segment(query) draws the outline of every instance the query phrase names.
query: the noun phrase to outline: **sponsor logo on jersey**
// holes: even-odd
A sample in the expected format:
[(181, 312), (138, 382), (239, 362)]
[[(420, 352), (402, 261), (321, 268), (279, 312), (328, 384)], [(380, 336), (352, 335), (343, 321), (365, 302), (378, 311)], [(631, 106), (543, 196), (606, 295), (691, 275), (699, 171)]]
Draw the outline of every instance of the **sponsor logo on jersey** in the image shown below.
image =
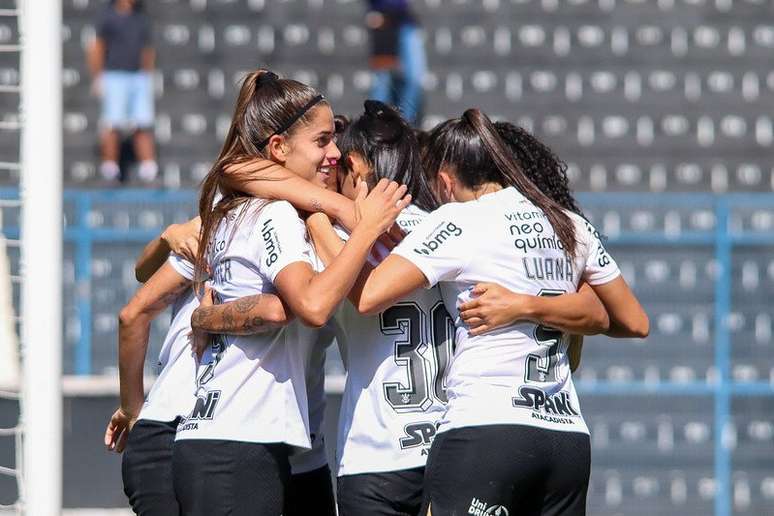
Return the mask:
[[(403, 428), (406, 436), (399, 439), (401, 449), (405, 449), (414, 448), (420, 446), (430, 446), (436, 433), (436, 427), (433, 423), (427, 422), (419, 422), (408, 424)], [(423, 456), (426, 452), (423, 449)]]
[(413, 219), (398, 219), (397, 222), (400, 228), (404, 230), (406, 234), (410, 233), (413, 228), (421, 223), (423, 219), (415, 218), (417, 219), (411, 218)]
[(267, 219), (263, 224), (261, 230), (261, 234), (264, 242), (267, 255), (265, 261), (267, 266), (270, 266), (276, 262), (279, 258), (279, 254), (281, 250), (272, 219)]
[(422, 243), (420, 248), (414, 248), (414, 252), (421, 255), (428, 255), (434, 252), (441, 247), (441, 245), (451, 238), (460, 236), (462, 233), (462, 229), (452, 222), (441, 222)]
[(209, 420), (213, 419), (214, 413), (221, 395), (221, 390), (214, 390), (212, 391), (207, 391), (201, 394), (198, 394), (195, 405), (188, 420)]
[(509, 511), (504, 505), (497, 504), (489, 505), (484, 501), (474, 497), (471, 501), (467, 514), (475, 516), (510, 516)]
[(202, 389), (197, 395), (196, 401), (193, 409), (188, 417), (183, 417), (178, 425), (177, 431), (180, 432), (191, 430), (198, 430), (198, 421), (205, 420), (212, 420), (219, 400), (221, 396), (221, 390), (205, 391)]
[(533, 418), (549, 422), (565, 424), (572, 424), (576, 421), (572, 419), (580, 415), (578, 411), (573, 407), (570, 395), (565, 390), (552, 395), (548, 395), (541, 389), (534, 387), (524, 385), (519, 388), (519, 396), (512, 398), (512, 403), (514, 407), (533, 410)]

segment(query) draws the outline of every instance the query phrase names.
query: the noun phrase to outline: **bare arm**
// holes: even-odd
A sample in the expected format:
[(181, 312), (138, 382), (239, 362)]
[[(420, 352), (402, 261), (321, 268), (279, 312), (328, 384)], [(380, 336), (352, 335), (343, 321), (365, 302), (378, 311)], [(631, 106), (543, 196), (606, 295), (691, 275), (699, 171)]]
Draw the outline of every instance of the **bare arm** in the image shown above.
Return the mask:
[(610, 324), (607, 313), (601, 302), (590, 287), (584, 283), (578, 293), (569, 293), (556, 296), (535, 296), (515, 293), (499, 285), (490, 283), (481, 283), (476, 285), (472, 292), (477, 297), (460, 306), (460, 316), (470, 328), (471, 335), (477, 335), (521, 321), (527, 321), (552, 327), (567, 333), (582, 335), (591, 335), (606, 332)]
[(307, 229), (315, 248), (316, 253), (326, 266), (335, 259), (344, 247), (344, 242), (336, 233), (328, 217), (320, 213), (309, 215), (306, 221)]
[(189, 281), (181, 276), (169, 265), (165, 263), (135, 294), (119, 315), (119, 359), (120, 407), (116, 412), (108, 425), (105, 436), (105, 445), (118, 452), (122, 451), (127, 435), (139, 413), (144, 400), (143, 370), (150, 330), (150, 325), (153, 319), (190, 285)]
[[(344, 243), (335, 231), (327, 216), (314, 215), (307, 218), (307, 229), (314, 243), (316, 252), (326, 266), (340, 253)], [(370, 314), (372, 309), (370, 305), (372, 301), (369, 297), (363, 298), (363, 289), (367, 287), (370, 294), (377, 295), (378, 285), (385, 285), (384, 279), (392, 272), (376, 272), (374, 267), (366, 262), (357, 281), (348, 295), (349, 300), (360, 313)], [(422, 282), (421, 287), (425, 282), (424, 277), (420, 271), (414, 280)], [(398, 295), (397, 300), (416, 289), (410, 289), (403, 295)], [(394, 296), (391, 292), (384, 291), (385, 296)], [(413, 265), (408, 262), (410, 266), (418, 271)], [(386, 308), (395, 303), (389, 303)], [(402, 273), (408, 271), (409, 266)], [(367, 283), (369, 278), (372, 283)], [(394, 286), (395, 282), (389, 282)]]
[(620, 276), (614, 280), (605, 284), (592, 287), (606, 309), (610, 319), (610, 328), (605, 334), (610, 337), (629, 338), (646, 338), (649, 333), (649, 318), (641, 305), (622, 276)]
[(141, 62), (141, 66), (142, 70), (147, 71), (153, 71), (155, 68), (155, 61), (156, 55), (155, 50), (151, 47), (146, 47), (142, 49), (140, 58)]
[(229, 302), (216, 305), (201, 305), (193, 312), (191, 320), (192, 330), (218, 334), (249, 335), (263, 332), (286, 325), (293, 319), (292, 313), (283, 304), (280, 298), (272, 294), (258, 294), (237, 299)]
[(288, 265), (276, 277), (274, 283), (282, 298), (297, 317), (309, 326), (319, 327), (325, 324), (342, 299), (349, 293), (377, 237), (390, 227), (400, 212), (410, 201), (410, 196), (404, 196), (406, 188), (382, 179), (374, 188), (369, 195), (365, 197), (366, 185), (362, 183), (357, 201), (359, 221), (346, 244), (337, 257), (320, 273), (315, 275), (308, 263), (298, 262)]
[(297, 209), (312, 213), (322, 212), (337, 220), (349, 230), (353, 229), (356, 223), (354, 201), (340, 194), (315, 185), (299, 177), (278, 164), (266, 159), (256, 159), (230, 166), (224, 176), (228, 188), (244, 192), (253, 196), (273, 200), (285, 200), (294, 205)]
[(167, 227), (160, 236), (147, 244), (135, 265), (135, 275), (138, 282), (145, 282), (162, 266), (167, 259), (171, 251), (193, 263), (195, 262), (198, 246), (198, 241), (201, 224), (200, 218), (198, 216), (182, 224), (173, 224)]
[(105, 52), (106, 48), (104, 40), (100, 37), (96, 37), (87, 48), (87, 63), (92, 79), (96, 79), (102, 72), (104, 67)]

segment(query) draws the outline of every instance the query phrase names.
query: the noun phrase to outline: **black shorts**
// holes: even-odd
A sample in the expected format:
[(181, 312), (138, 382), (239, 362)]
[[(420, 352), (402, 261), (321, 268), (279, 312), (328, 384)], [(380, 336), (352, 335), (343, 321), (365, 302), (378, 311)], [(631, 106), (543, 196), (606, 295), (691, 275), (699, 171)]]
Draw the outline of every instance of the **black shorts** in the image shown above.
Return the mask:
[(425, 467), (387, 472), (346, 475), (338, 477), (337, 484), (337, 496), (339, 512), (339, 516), (354, 516), (369, 515), (378, 516), (417, 516), (420, 512), (422, 502), (423, 484)]
[(174, 485), (182, 513), (186, 516), (280, 516), (283, 511), (283, 502), (290, 476), (287, 445), (280, 443), (251, 443), (222, 440), (192, 440), (175, 441), (173, 457)]
[(122, 477), (125, 493), (134, 512), (142, 516), (174, 516), (180, 513), (173, 486), (173, 478), (172, 455), (177, 421), (165, 422), (146, 420), (139, 420), (133, 427), (128, 436), (122, 459)]
[(433, 516), (465, 515), (576, 516), (585, 515), (586, 497), (590, 472), (590, 437), (581, 433), (555, 431), (520, 425), (491, 425), (459, 428), (436, 434), (428, 460), (425, 482), (424, 508), (430, 503)]
[(335, 502), (331, 479), (331, 473), (330, 468), (326, 465), (318, 469), (308, 472), (297, 474), (291, 476), (285, 502), (285, 509), (284, 516), (308, 516), (312, 515), (327, 516), (336, 516)]

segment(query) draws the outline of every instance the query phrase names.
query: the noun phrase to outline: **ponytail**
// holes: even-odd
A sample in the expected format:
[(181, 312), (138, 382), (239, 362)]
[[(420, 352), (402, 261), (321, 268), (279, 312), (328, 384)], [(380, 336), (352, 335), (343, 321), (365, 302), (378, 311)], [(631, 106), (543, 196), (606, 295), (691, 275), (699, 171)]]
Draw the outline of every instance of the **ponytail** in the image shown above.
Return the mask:
[(478, 109), (467, 109), (461, 118), (447, 121), (435, 128), (429, 136), (429, 141), (425, 154), (425, 169), (431, 178), (435, 178), (442, 168), (451, 168), (464, 186), (473, 189), (487, 182), (496, 183), (504, 187), (514, 187), (545, 214), (552, 226), (566, 253), (571, 256), (575, 256), (577, 243), (573, 223), (560, 205), (545, 194), (532, 183), (509, 151), (489, 118)]

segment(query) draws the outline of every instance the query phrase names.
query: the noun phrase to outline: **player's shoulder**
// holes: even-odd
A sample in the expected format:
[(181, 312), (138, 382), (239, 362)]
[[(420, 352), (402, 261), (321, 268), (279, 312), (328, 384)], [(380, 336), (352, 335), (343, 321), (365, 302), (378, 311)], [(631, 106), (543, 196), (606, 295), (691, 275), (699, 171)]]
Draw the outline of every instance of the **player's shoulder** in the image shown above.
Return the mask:
[(249, 211), (256, 216), (259, 223), (265, 223), (270, 220), (276, 224), (289, 223), (298, 223), (300, 220), (297, 210), (288, 202), (283, 200), (269, 201), (262, 199), (255, 199), (250, 201)]
[(427, 217), (428, 212), (412, 204), (403, 209), (396, 219), (396, 223), (405, 233), (409, 233), (423, 221)]

